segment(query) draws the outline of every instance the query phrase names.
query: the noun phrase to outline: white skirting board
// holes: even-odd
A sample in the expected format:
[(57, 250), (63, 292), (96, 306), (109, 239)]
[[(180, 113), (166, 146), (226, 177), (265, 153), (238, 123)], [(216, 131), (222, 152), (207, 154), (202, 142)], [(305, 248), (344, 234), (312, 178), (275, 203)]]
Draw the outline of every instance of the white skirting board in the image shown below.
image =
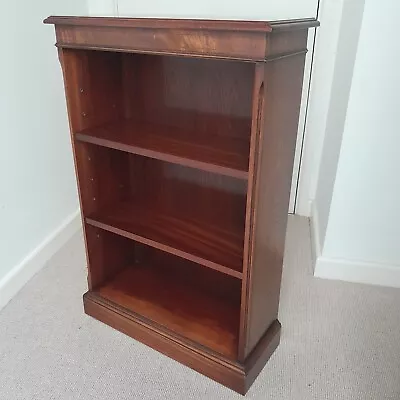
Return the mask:
[(6, 275), (0, 281), (0, 310), (9, 302), (30, 279), (36, 274), (57, 251), (61, 249), (64, 245), (81, 227), (81, 222), (79, 210), (76, 210), (65, 219), (58, 228), (45, 238), (40, 244)]
[(317, 260), (321, 255), (321, 247), (319, 237), (320, 239), (319, 232), (319, 222), (318, 211), (315, 206), (315, 202), (310, 202), (310, 215), (311, 213), (310, 222), (310, 230), (312, 251), (312, 255), (313, 267), (315, 268)]
[(383, 286), (400, 288), (400, 265), (391, 265), (380, 263), (372, 263), (363, 261), (342, 259), (323, 256), (321, 246), (319, 240), (319, 227), (318, 210), (313, 202), (311, 206), (311, 214), (310, 225), (311, 237), (314, 266), (314, 276), (320, 278), (376, 285)]

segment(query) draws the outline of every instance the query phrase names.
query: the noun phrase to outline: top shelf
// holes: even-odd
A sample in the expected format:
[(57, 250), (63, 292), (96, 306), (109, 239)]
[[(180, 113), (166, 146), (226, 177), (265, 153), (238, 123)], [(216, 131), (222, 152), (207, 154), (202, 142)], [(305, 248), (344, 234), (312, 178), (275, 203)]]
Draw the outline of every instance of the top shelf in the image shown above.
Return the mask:
[(203, 135), (192, 134), (181, 129), (172, 127), (145, 122), (140, 122), (132, 120), (124, 120), (85, 130), (74, 135), (76, 140), (90, 143), (127, 152), (203, 170), (242, 179), (247, 179), (248, 175), (249, 149), (249, 134), (247, 121), (238, 120), (235, 124), (238, 133), (237, 137), (228, 136), (224, 137), (211, 134)]
[(128, 28), (126, 27), (141, 28), (174, 29), (192, 29), (206, 30), (229, 31), (260, 32), (272, 32), (271, 24), (265, 21), (226, 20), (198, 19), (165, 19), (151, 18), (95, 17), (57, 16), (50, 16), (43, 21), (46, 24), (77, 25), (92, 26), (119, 27)]
[(67, 26), (96, 26), (130, 28), (138, 28), (177, 29), (206, 30), (224, 31), (255, 32), (263, 32), (268, 33), (278, 30), (292, 30), (317, 27), (321, 24), (315, 18), (311, 18), (284, 20), (262, 21), (236, 20), (189, 19), (167, 19), (151, 18), (95, 17), (73, 16), (50, 16), (43, 21), (46, 24), (51, 24)]

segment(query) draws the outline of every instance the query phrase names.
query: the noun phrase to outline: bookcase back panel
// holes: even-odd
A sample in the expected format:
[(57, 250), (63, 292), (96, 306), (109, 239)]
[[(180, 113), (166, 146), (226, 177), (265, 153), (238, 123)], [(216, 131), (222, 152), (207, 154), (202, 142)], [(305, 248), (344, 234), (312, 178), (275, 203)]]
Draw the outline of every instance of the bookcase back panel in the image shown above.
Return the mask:
[(205, 293), (207, 293), (214, 298), (218, 298), (232, 305), (237, 307), (237, 321), (239, 318), (240, 298), (241, 288), (241, 281), (235, 278), (191, 262), (182, 258), (173, 256), (164, 252), (136, 242), (134, 242), (135, 246), (135, 251), (134, 256), (136, 264), (147, 264), (160, 269), (162, 274), (167, 274), (172, 278), (179, 281), (186, 286), (195, 287)]
[[(232, 61), (195, 59), (170, 56), (141, 55), (123, 54), (125, 114), (126, 118), (135, 117), (150, 122), (177, 127), (199, 135), (212, 133), (216, 135), (233, 136), (241, 135), (243, 131), (250, 135), (251, 121), (251, 105), (252, 85), (254, 74), (254, 64)], [(239, 124), (243, 129), (238, 129)]]
[(222, 229), (229, 229), (235, 232), (241, 232), (244, 236), (244, 225), (247, 182), (242, 180), (199, 170), (135, 155), (129, 155), (130, 170), (130, 193), (132, 198), (144, 204), (151, 204), (151, 207), (165, 213), (176, 213), (178, 209), (180, 215), (195, 220), (201, 220), (220, 225)]
[[(64, 49), (62, 54), (65, 75), (70, 83), (66, 88), (68, 98), (73, 132), (79, 132), (123, 119), (130, 119), (179, 128), (193, 135), (217, 135), (248, 139), (251, 127), (251, 106), (252, 84), (254, 76), (254, 64), (223, 60), (209, 60), (171, 56), (152, 55), (97, 51)], [(243, 150), (248, 153), (248, 148)]]

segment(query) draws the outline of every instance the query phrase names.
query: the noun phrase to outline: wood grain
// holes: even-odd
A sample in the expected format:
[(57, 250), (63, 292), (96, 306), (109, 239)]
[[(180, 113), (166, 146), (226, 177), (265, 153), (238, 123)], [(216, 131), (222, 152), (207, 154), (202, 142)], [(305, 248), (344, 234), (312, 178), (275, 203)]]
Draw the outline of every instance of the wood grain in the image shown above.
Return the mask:
[(237, 62), (196, 60), (170, 57), (162, 57), (86, 51), (64, 50), (66, 69), (77, 84), (67, 86), (68, 96), (72, 98), (71, 124), (75, 139), (99, 145), (236, 177), (246, 179), (247, 173), (251, 119), (251, 94), (249, 87), (254, 70), (251, 65)]
[(137, 28), (160, 29), (171, 29), (210, 30), (221, 30), (241, 32), (269, 32), (272, 30), (268, 22), (262, 21), (228, 20), (196, 19), (167, 19), (145, 18), (131, 18), (95, 17), (58, 16), (50, 16), (44, 20), (44, 24), (67, 25), (77, 25), (97, 27), (97, 26), (110, 27), (119, 27), (123, 28), (128, 27)]
[(204, 170), (242, 179), (247, 179), (249, 136), (247, 121), (238, 120), (232, 122), (237, 130), (237, 137), (223, 137), (210, 133), (206, 135), (201, 135), (174, 127), (151, 123), (132, 120), (123, 120), (83, 131), (74, 135), (76, 140), (114, 149), (122, 150), (127, 152)]
[(256, 217), (253, 224), (251, 240), (253, 244), (251, 262), (246, 283), (249, 293), (247, 297), (248, 307), (246, 330), (246, 344), (244, 350), (245, 357), (249, 354), (269, 327), (277, 317), (278, 311), (280, 287), (291, 180), (299, 114), (304, 64), (304, 54), (295, 57), (267, 63), (265, 67), (266, 91), (264, 131), (259, 145), (260, 153), (256, 168), (255, 201)]
[(244, 61), (264, 61), (267, 56), (266, 50), (269, 46), (270, 33), (289, 31), (293, 32), (319, 26), (319, 22), (314, 19), (287, 20), (267, 22), (261, 21), (235, 21), (155, 19), (76, 17), (61, 17), (53, 16), (45, 19), (45, 23), (57, 25), (56, 35), (58, 47), (121, 51), (126, 52), (161, 54), (173, 54), (190, 57), (223, 58), (236, 59)]
[(257, 185), (257, 166), (260, 154), (260, 145), (264, 124), (265, 85), (265, 78), (264, 63), (257, 63), (256, 65), (253, 86), (252, 111), (252, 123), (249, 162), (249, 175), (246, 199), (245, 228), (244, 246), (243, 267), (243, 277), (241, 307), (240, 332), (239, 339), (239, 360), (244, 361), (246, 356), (245, 353), (245, 345), (247, 341), (248, 298), (250, 294), (248, 282), (252, 267), (252, 262), (254, 243), (253, 236), (254, 222), (256, 210), (255, 204)]
[(182, 217), (177, 209), (174, 214), (167, 214), (153, 210), (134, 202), (121, 202), (104, 209), (99, 213), (86, 218), (88, 224), (95, 226), (179, 256), (238, 278), (242, 278), (243, 231), (234, 232), (224, 226), (210, 225), (201, 220)]
[[(138, 264), (133, 267), (126, 268), (112, 280), (97, 290), (100, 295), (118, 305), (154, 322), (168, 329), (181, 336), (201, 344), (231, 359), (236, 359), (239, 315), (239, 300), (236, 305), (225, 302), (219, 298), (212, 297), (209, 293), (204, 293), (193, 286), (181, 284), (179, 277), (171, 276), (164, 266), (160, 267), (144, 264)], [(237, 292), (238, 301), (241, 292)]]
[(69, 103), (70, 125), (73, 132), (79, 131), (118, 120), (121, 113), (122, 102), (121, 95), (122, 88), (120, 55), (109, 52), (91, 52), (63, 49), (63, 68), (68, 79), (65, 86), (66, 94), (69, 99)]
[(238, 21), (216, 21), (136, 19), (123, 19), (71, 17), (50, 17), (43, 22), (57, 25), (56, 35), (57, 41), (56, 46), (63, 48), (79, 48), (144, 53), (173, 54), (196, 57), (213, 57), (224, 58), (228, 57), (245, 60), (262, 59), (265, 52), (266, 33), (271, 29), (266, 22), (246, 22), (242, 24)]
[(75, 155), (82, 210), (84, 215), (88, 215), (96, 212), (126, 197), (126, 190), (129, 185), (129, 161), (127, 157), (121, 157), (119, 152), (101, 147), (89, 145), (83, 143), (75, 142)]
[(124, 269), (126, 265), (134, 263), (135, 255), (134, 246), (130, 240), (110, 233), (84, 223), (88, 252), (89, 289), (93, 290), (104, 284), (109, 280), (114, 278), (117, 273)]
[(123, 54), (123, 62), (125, 96), (131, 99), (131, 106), (130, 115), (134, 115), (136, 119), (148, 122), (155, 123), (184, 130), (196, 136), (193, 140), (202, 135), (211, 136), (233, 137), (245, 140), (244, 133), (249, 138), (251, 122), (251, 88), (254, 72), (254, 64), (234, 61), (218, 60), (209, 60), (167, 56), (163, 57), (151, 55), (135, 54)]
[(241, 180), (134, 155), (85, 143), (77, 142), (75, 146), (83, 214), (86, 222), (92, 225), (144, 243), (239, 278), (242, 274), (245, 204), (246, 182)]
[[(56, 46), (60, 48), (66, 48), (100, 50), (114, 50), (112, 51), (172, 55), (178, 55), (187, 57), (228, 58), (250, 61), (263, 59), (265, 54), (266, 38), (264, 33), (254, 32), (235, 33), (234, 31), (210, 31), (206, 32), (187, 29), (182, 29), (178, 31), (172, 31), (168, 29), (159, 29), (155, 30), (142, 28), (126, 28), (122, 33), (120, 27), (105, 27), (101, 28), (84, 26), (60, 25), (56, 33), (57, 42)], [(232, 36), (237, 36), (236, 40), (232, 41)]]

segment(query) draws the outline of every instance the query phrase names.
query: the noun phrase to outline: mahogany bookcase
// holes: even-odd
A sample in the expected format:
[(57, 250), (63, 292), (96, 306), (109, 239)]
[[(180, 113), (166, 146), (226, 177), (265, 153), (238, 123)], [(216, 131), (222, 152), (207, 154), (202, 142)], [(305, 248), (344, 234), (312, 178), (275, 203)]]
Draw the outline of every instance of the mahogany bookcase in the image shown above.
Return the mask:
[(281, 326), (277, 319), (290, 187), (298, 122), (308, 29), (319, 24), (314, 20), (265, 22), (68, 17), (46, 18), (45, 23), (55, 24), (58, 51), (63, 72), (87, 253), (89, 290), (84, 296), (84, 312), (242, 394), (246, 392), (278, 345)]

